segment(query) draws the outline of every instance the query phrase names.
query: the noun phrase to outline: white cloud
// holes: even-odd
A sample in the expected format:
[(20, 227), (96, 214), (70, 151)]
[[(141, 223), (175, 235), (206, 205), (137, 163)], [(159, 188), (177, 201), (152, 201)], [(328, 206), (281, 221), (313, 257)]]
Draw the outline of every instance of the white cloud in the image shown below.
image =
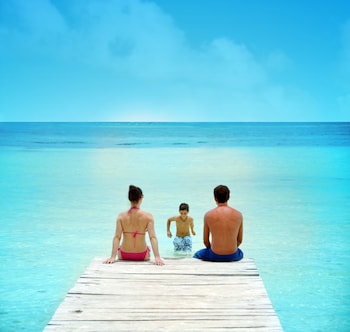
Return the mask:
[(269, 52), (266, 63), (268, 69), (274, 72), (282, 72), (291, 68), (293, 64), (292, 61), (286, 54), (279, 50), (277, 50), (270, 53)]
[[(292, 116), (296, 109), (302, 108), (303, 98), (293, 91), (293, 101), (289, 96), (289, 90), (273, 83), (270, 73), (284, 70), (290, 63), (288, 57), (281, 52), (275, 52), (270, 55), (267, 62), (259, 61), (246, 46), (224, 37), (215, 39), (198, 49), (192, 48), (186, 39), (186, 32), (178, 28), (172, 18), (153, 2), (138, 0), (82, 1), (60, 0), (7, 0), (4, 15), (10, 15), (10, 19), (4, 20), (1, 25), (0, 36), (3, 46), (2, 51), (10, 55), (14, 52), (49, 57), (59, 66), (62, 61), (95, 70), (108, 71), (110, 76), (114, 76), (115, 85), (124, 88), (115, 91), (116, 99), (116, 107), (108, 106), (110, 110), (115, 109), (115, 115), (105, 115), (122, 120), (150, 119), (190, 121), (203, 118), (203, 114), (210, 114), (205, 119), (222, 121), (243, 120), (271, 120), (276, 116), (282, 119), (285, 111)], [(147, 105), (147, 109), (135, 105), (135, 98), (142, 105)]]
[[(253, 56), (244, 45), (239, 45), (230, 40), (223, 38), (213, 40), (211, 44), (198, 51), (191, 48), (186, 42), (185, 33), (177, 27), (170, 16), (165, 13), (153, 3), (139, 0), (123, 1), (83, 1), (79, 2), (63, 1), (64, 5), (57, 1), (57, 7), (47, 0), (37, 0), (29, 2), (24, 0), (11, 0), (12, 8), (8, 8), (4, 15), (12, 12), (12, 24), (4, 27), (5, 31), (15, 33), (14, 38), (18, 45), (27, 51), (30, 47), (32, 52), (43, 53), (51, 52), (54, 57), (60, 56), (99, 66), (109, 66), (117, 70), (127, 71), (136, 77), (151, 79), (166, 78), (196, 79), (202, 76), (206, 79), (211, 80), (218, 78), (242, 79), (247, 72), (263, 75)], [(255, 75), (250, 80), (255, 80), (257, 76)]]
[(52, 53), (51, 47), (56, 45), (60, 37), (66, 30), (65, 24), (59, 12), (46, 0), (37, 0), (33, 1), (19, 0), (12, 0), (8, 1), (4, 1), (0, 3), (0, 49), (3, 54), (15, 54), (23, 52), (27, 54), (48, 53)]

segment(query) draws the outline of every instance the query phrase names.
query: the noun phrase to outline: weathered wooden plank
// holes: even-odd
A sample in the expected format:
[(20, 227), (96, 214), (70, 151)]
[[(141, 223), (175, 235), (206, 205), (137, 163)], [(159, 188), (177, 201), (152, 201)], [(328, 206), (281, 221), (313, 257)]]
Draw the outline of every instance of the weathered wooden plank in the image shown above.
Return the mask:
[[(99, 307), (109, 311), (118, 309), (117, 312), (129, 311), (146, 310), (150, 302), (152, 305), (152, 310), (161, 310), (164, 306), (164, 299), (158, 300), (151, 296), (147, 297), (143, 297), (136, 302), (125, 302), (122, 307), (118, 306), (118, 302), (115, 297), (95, 296), (96, 295), (88, 296), (82, 296), (71, 298), (66, 298), (64, 307), (73, 311), (86, 310), (92, 308)], [(240, 309), (243, 307), (249, 309), (268, 309), (272, 308), (270, 301), (263, 298), (257, 299), (256, 301), (251, 299), (239, 301), (233, 303), (232, 299), (220, 299), (220, 298), (215, 301), (215, 308), (222, 310), (226, 309)], [(196, 309), (201, 310), (209, 308), (209, 300), (201, 301), (195, 301), (198, 299), (193, 296), (187, 296), (183, 298), (175, 297), (170, 299), (166, 299), (167, 307), (173, 310), (189, 310)], [(60, 310), (61, 306), (57, 311)]]
[[(118, 295), (122, 295), (133, 294), (137, 291), (138, 296), (152, 293), (153, 296), (168, 296), (176, 291), (178, 297), (179, 296), (190, 294), (194, 295), (199, 294), (205, 294), (210, 286), (215, 287), (215, 291), (219, 292), (224, 296), (233, 296), (230, 292), (239, 289), (239, 292), (249, 291), (250, 293), (253, 288), (258, 293), (261, 283), (253, 280), (249, 283), (250, 289), (246, 288), (247, 283), (229, 283), (229, 280), (225, 283), (192, 284), (188, 285), (178, 284), (168, 285), (160, 284), (160, 282), (148, 282), (144, 284), (134, 284), (131, 282), (120, 282), (119, 285), (115, 281), (111, 281), (107, 279), (98, 282), (88, 283), (79, 283), (75, 285), (69, 293), (101, 294)], [(261, 294), (265, 294), (262, 291)]]
[[(99, 310), (81, 310), (81, 312), (77, 312), (67, 311), (58, 313), (55, 318), (57, 320), (69, 320), (90, 321), (92, 316), (95, 321), (127, 321), (134, 320), (136, 315), (142, 318), (143, 321), (164, 320), (164, 321), (171, 320), (179, 320), (179, 314), (186, 320), (224, 320), (232, 316), (232, 310), (212, 311), (208, 310), (196, 311), (189, 310), (185, 312), (181, 311), (166, 311), (160, 312), (158, 309), (151, 312), (143, 311), (138, 311), (124, 312), (117, 314), (115, 313), (116, 309), (110, 310), (101, 309)], [(235, 320), (239, 320), (246, 319), (253, 315), (258, 318), (260, 323), (266, 319), (270, 319), (270, 317), (273, 313), (273, 310), (266, 311), (258, 310), (247, 310), (235, 309), (234, 314)]]
[(244, 319), (238, 320), (229, 318), (225, 320), (220, 319), (216, 320), (211, 319), (205, 320), (191, 319), (185, 320), (181, 319), (173, 320), (158, 320), (148, 321), (140, 320), (118, 321), (110, 321), (106, 320), (102, 321), (93, 320), (85, 321), (67, 321), (63, 322), (59, 325), (49, 325), (45, 331), (112, 331), (129, 331), (197, 331), (226, 331), (231, 329), (235, 331), (268, 331), (281, 331), (281, 326), (270, 320), (260, 321), (259, 322), (250, 320), (249, 316)]
[(188, 321), (179, 320), (175, 322), (171, 321), (159, 321), (147, 322), (141, 321), (115, 322), (103, 321), (67, 322), (67, 324), (55, 325), (57, 326), (51, 325), (44, 331), (70, 332), (74, 331), (81, 332), (91, 331), (102, 332), (128, 332), (133, 331), (137, 332), (141, 331), (166, 332), (182, 331), (199, 332), (207, 331), (214, 332), (230, 331), (247, 332), (257, 331), (260, 332), (281, 332), (281, 326), (272, 325), (270, 321), (265, 324), (256, 324), (248, 320), (239, 322), (239, 325), (232, 325), (230, 320), (225, 322), (221, 321), (207, 321), (203, 324), (198, 324), (198, 320)]
[(112, 265), (105, 265), (97, 257), (90, 265), (67, 295), (44, 331), (191, 331), (220, 331), (230, 329), (241, 331), (282, 331), (281, 325), (272, 306), (253, 260), (247, 259), (234, 263), (210, 263), (190, 258), (166, 260), (166, 265), (161, 267), (148, 262), (118, 262)]

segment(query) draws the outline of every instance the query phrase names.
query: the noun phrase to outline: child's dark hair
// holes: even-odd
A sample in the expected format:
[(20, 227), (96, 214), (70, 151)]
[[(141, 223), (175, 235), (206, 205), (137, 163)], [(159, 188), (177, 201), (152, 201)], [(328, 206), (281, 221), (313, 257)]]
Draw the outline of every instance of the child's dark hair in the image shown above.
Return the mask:
[(142, 190), (140, 188), (133, 185), (131, 185), (129, 186), (129, 190), (128, 197), (130, 202), (138, 202), (143, 196)]
[(184, 210), (188, 211), (189, 213), (189, 205), (186, 203), (181, 203), (179, 206), (179, 211)]
[(228, 187), (224, 185), (220, 185), (214, 188), (214, 196), (218, 203), (225, 203), (229, 200), (230, 196), (230, 191)]

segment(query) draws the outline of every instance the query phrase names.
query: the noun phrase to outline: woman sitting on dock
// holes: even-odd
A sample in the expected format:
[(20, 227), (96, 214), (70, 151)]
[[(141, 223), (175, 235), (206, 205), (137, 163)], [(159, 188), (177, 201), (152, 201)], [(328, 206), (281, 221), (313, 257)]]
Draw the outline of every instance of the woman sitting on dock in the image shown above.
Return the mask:
[[(105, 260), (104, 263), (109, 264), (114, 263), (118, 253), (118, 259), (123, 260), (142, 261), (150, 259), (150, 248), (146, 245), (145, 235), (147, 231), (148, 233), (155, 259), (155, 265), (163, 265), (164, 263), (159, 254), (158, 243), (154, 226), (154, 220), (151, 213), (141, 210), (140, 208), (143, 198), (142, 190), (138, 187), (131, 185), (130, 184), (128, 196), (131, 205), (130, 209), (119, 214), (116, 223), (116, 229), (113, 241), (111, 257)], [(120, 243), (122, 236), (123, 240), (120, 246)]]

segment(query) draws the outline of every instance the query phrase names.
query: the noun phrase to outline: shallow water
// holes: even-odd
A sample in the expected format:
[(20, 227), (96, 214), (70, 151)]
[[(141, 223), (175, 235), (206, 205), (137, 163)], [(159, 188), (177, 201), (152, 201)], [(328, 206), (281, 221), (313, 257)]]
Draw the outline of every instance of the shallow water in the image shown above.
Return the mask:
[[(247, 140), (241, 128), (235, 139), (229, 136), (225, 144), (220, 144), (212, 131), (197, 129), (186, 146), (172, 143), (186, 139), (178, 133), (166, 145), (162, 146), (162, 129), (157, 126), (153, 133), (157, 139), (147, 137), (147, 146), (111, 145), (114, 136), (109, 137), (107, 145), (104, 137), (81, 135), (75, 140), (98, 142), (84, 147), (33, 143), (27, 134), (16, 135), (12, 142), (21, 137), (20, 142), (11, 146), (7, 143), (0, 150), (1, 177), (0, 181), (1, 195), (0, 206), (2, 213), (0, 228), (1, 260), (0, 287), (0, 331), (41, 331), (50, 319), (60, 302), (94, 256), (109, 257), (116, 215), (128, 207), (127, 192), (128, 184), (136, 184), (144, 190), (143, 209), (151, 211), (155, 219), (161, 254), (165, 258), (173, 255), (172, 240), (166, 237), (166, 219), (177, 213), (178, 204), (184, 201), (190, 203), (190, 215), (194, 217), (197, 236), (193, 237), (193, 251), (202, 247), (202, 219), (204, 212), (213, 207), (212, 189), (218, 184), (227, 184), (231, 190), (230, 204), (243, 212), (244, 218), (244, 237), (242, 247), (246, 257), (254, 258), (285, 331), (348, 331), (350, 283), (349, 239), (350, 159), (349, 140), (342, 126), (341, 136), (332, 125), (332, 133), (324, 130), (324, 135), (314, 135), (315, 129), (311, 130), (312, 139), (305, 134), (303, 145), (298, 138), (287, 137), (288, 142), (299, 140), (297, 144), (266, 144), (267, 138), (259, 145), (264, 129), (259, 127), (259, 134), (254, 143), (250, 135)], [(50, 128), (42, 124), (30, 130), (43, 142), (49, 139), (71, 142), (72, 129), (62, 129), (61, 136), (53, 135)], [(126, 141), (146, 141), (133, 133)], [(280, 142), (284, 139), (282, 130), (274, 139)], [(233, 144), (239, 137), (250, 144)], [(136, 133), (149, 132), (152, 128), (147, 127)], [(208, 136), (207, 143), (202, 143), (204, 134)], [(78, 128), (79, 124), (70, 124), (69, 128)], [(6, 142), (11, 134), (7, 128)], [(226, 128), (225, 136), (231, 132)]]

